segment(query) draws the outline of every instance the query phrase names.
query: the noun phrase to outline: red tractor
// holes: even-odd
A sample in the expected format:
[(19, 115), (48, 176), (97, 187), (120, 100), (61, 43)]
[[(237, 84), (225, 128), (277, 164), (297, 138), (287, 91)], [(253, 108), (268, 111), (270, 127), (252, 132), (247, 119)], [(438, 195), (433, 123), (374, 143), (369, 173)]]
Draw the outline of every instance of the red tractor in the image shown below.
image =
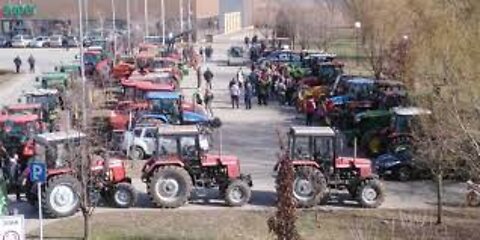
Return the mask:
[[(80, 197), (79, 195), (81, 191), (79, 179), (75, 175), (75, 171), (72, 167), (79, 159), (80, 153), (76, 151), (81, 143), (85, 140), (85, 134), (72, 130), (67, 132), (57, 132), (40, 134), (35, 137), (36, 155), (36, 161), (46, 162), (47, 168), (47, 181), (43, 187), (42, 196), (42, 210), (49, 217), (54, 218), (71, 216), (78, 211), (80, 204)], [(126, 172), (124, 164), (122, 160), (118, 159), (103, 158), (99, 156), (89, 157), (92, 162), (91, 173), (88, 183), (89, 192), (93, 205), (102, 197), (108, 203), (116, 207), (123, 208), (127, 208), (134, 205), (137, 198), (137, 194), (131, 183), (131, 179), (126, 176)], [(28, 182), (28, 169), (22, 174), (25, 178), (28, 191), (26, 195), (30, 203), (34, 203), (37, 201), (36, 192), (37, 192), (36, 185)]]
[(157, 137), (157, 149), (155, 154), (144, 166), (142, 170), (142, 181), (146, 183), (149, 196), (156, 205), (163, 208), (177, 208), (187, 203), (193, 190), (199, 191), (207, 189), (218, 188), (221, 196), (229, 206), (241, 206), (249, 202), (251, 195), (251, 191), (252, 181), (250, 175), (244, 175), (240, 173), (240, 164), (239, 159), (235, 156), (217, 155), (205, 153), (200, 146), (200, 140), (201, 130), (196, 126), (179, 126), (165, 125), (158, 128)]
[[(292, 126), (288, 134), (289, 152), (295, 171), (294, 189), (293, 194), (297, 202), (297, 206), (306, 208), (315, 206), (321, 203), (325, 203), (329, 198), (329, 193), (331, 189), (341, 190), (346, 189), (354, 200), (358, 201), (362, 207), (371, 208), (375, 208), (379, 206), (383, 203), (385, 193), (382, 185), (377, 176), (372, 173), (372, 165), (369, 159), (350, 157), (342, 157), (337, 155), (337, 134), (331, 127), (316, 127)], [(278, 170), (279, 164), (277, 164), (274, 170)]]

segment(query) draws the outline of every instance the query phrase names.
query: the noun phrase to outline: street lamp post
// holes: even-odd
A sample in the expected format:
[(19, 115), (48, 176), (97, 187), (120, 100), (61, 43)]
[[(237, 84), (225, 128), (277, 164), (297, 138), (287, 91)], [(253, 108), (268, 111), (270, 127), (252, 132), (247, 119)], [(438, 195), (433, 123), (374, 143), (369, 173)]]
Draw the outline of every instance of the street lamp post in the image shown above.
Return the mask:
[(162, 23), (162, 45), (165, 45), (166, 30), (165, 27), (166, 27), (165, 20), (165, 4), (164, 0), (161, 0), (161, 7)]
[(360, 21), (356, 21), (354, 25), (355, 29), (356, 39), (356, 65), (359, 66), (359, 60), (360, 56), (359, 46), (359, 41), (360, 35), (361, 23)]
[(144, 0), (144, 11), (145, 27), (145, 36), (149, 36), (149, 28), (148, 24), (149, 26), (148, 13), (148, 0)]
[(116, 15), (115, 0), (111, 0), (112, 19), (113, 29), (113, 59), (114, 65), (116, 62), (116, 55), (117, 43), (116, 22)]
[(127, 42), (128, 46), (127, 48), (129, 55), (131, 52), (131, 23), (130, 6), (130, 0), (126, 0), (126, 4), (127, 4), (126, 8), (127, 14)]
[(183, 33), (184, 29), (184, 24), (183, 19), (184, 21), (183, 16), (184, 18), (183, 9), (183, 0), (179, 0), (179, 7), (180, 23), (180, 33)]
[(84, 36), (83, 29), (83, 23), (82, 4), (82, 0), (78, 0), (79, 22), (79, 36), (82, 42), (81, 41), (79, 45), (80, 65), (80, 72), (82, 84), (82, 112), (83, 110), (82, 119), (82, 124), (85, 129), (87, 126), (86, 105), (86, 85), (85, 70), (84, 57), (83, 36)]
[(191, 0), (188, 0), (188, 7), (187, 5), (188, 11), (188, 32), (189, 30), (188, 37), (189, 35), (188, 40), (190, 45), (192, 41), (192, 15), (191, 4)]

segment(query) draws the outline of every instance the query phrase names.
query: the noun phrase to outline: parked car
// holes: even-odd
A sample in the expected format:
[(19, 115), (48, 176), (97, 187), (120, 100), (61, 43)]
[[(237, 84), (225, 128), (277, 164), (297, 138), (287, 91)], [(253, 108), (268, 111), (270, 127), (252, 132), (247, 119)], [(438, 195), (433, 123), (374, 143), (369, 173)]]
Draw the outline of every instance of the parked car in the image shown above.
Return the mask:
[(32, 39), (34, 40), (30, 42), (29, 47), (37, 48), (48, 47), (49, 45), (49, 38), (46, 36), (39, 36)]
[(242, 66), (246, 64), (248, 60), (248, 57), (245, 55), (247, 55), (243, 48), (239, 46), (232, 46), (228, 51), (227, 53), (228, 57), (227, 64), (228, 66), (235, 65), (240, 65)]
[(68, 36), (67, 35), (66, 40), (68, 47), (77, 47), (78, 45), (78, 41), (77, 37), (73, 36)]
[(11, 38), (7, 36), (0, 36), (0, 48), (3, 48), (12, 47), (12, 45)]
[(58, 35), (54, 35), (49, 38), (49, 46), (52, 47), (62, 47), (63, 37), (64, 36)]
[[(122, 150), (126, 153), (128, 148), (128, 157), (133, 160), (142, 160), (150, 156), (154, 155), (156, 148), (155, 144), (156, 142), (156, 131), (158, 131), (158, 126), (154, 124), (146, 124), (142, 125), (137, 125), (134, 129), (130, 131), (125, 131), (122, 144)], [(199, 143), (202, 150), (208, 151), (209, 147), (209, 144), (207, 135), (201, 135)], [(194, 146), (195, 142), (193, 138), (182, 138), (182, 144)], [(160, 139), (159, 144), (163, 147), (172, 144), (168, 140), (164, 139)]]
[(17, 35), (12, 38), (12, 47), (21, 48), (25, 48), (29, 46), (30, 42), (34, 41), (33, 40), (33, 38), (31, 36), (27, 35)]

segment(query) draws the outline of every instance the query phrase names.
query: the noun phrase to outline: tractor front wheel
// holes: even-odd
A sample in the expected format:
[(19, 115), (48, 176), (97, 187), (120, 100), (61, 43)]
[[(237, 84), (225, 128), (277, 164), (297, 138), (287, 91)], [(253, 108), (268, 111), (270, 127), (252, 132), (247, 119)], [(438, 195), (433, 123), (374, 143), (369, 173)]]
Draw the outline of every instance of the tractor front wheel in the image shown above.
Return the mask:
[(295, 171), (295, 178), (293, 186), (293, 194), (296, 200), (298, 207), (307, 208), (317, 205), (326, 198), (327, 194), (327, 187), (326, 180), (324, 176), (321, 171), (313, 167), (298, 167)]
[(54, 218), (67, 217), (72, 215), (76, 213), (80, 205), (80, 198), (78, 194), (80, 191), (80, 184), (77, 179), (70, 175), (59, 175), (51, 178), (48, 182), (42, 195), (42, 209), (45, 214), (49, 217)]
[(245, 181), (239, 180), (235, 180), (230, 183), (225, 191), (224, 198), (225, 196), (225, 201), (228, 206), (242, 206), (249, 202), (249, 201), (251, 197), (251, 190), (247, 183)]
[(356, 196), (358, 200), (362, 207), (369, 208), (376, 208), (380, 206), (383, 202), (384, 200), (384, 191), (382, 183), (377, 179), (370, 179), (362, 182), (360, 186), (358, 187)]
[(176, 208), (186, 204), (190, 196), (192, 189), (192, 183), (191, 178), (186, 170), (182, 168), (174, 166), (165, 166), (157, 169), (148, 185), (149, 194), (156, 205), (163, 208)]
[(113, 205), (118, 208), (129, 208), (134, 206), (137, 200), (137, 193), (133, 186), (129, 183), (123, 182), (124, 183), (120, 183), (116, 184), (112, 192), (111, 200)]

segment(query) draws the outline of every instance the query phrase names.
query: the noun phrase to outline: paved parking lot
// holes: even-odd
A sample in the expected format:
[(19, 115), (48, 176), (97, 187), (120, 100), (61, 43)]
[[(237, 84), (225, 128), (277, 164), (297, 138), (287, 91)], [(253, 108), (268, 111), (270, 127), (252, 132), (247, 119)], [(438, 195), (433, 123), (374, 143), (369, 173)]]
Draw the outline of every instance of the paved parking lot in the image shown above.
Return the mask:
[[(215, 76), (213, 80), (214, 90), (214, 114), (222, 119), (223, 125), (221, 129), (222, 143), (218, 132), (214, 142), (216, 151), (221, 147), (224, 153), (237, 155), (241, 159), (242, 172), (251, 174), (254, 182), (252, 204), (240, 209), (254, 209), (273, 206), (275, 200), (274, 187), (274, 181), (271, 175), (278, 151), (278, 141), (277, 132), (286, 130), (289, 125), (303, 123), (303, 117), (296, 114), (293, 109), (278, 106), (275, 102), (266, 107), (254, 104), (252, 110), (238, 109), (231, 109), (228, 91), (228, 83), (234, 76), (239, 67), (227, 67), (224, 63), (226, 59), (225, 51), (232, 44), (241, 44), (244, 34), (235, 34), (226, 36), (220, 36), (215, 39), (214, 48), (214, 58), (212, 62), (204, 64), (203, 69), (209, 67), (213, 72)], [(434, 185), (428, 181), (419, 181), (406, 183), (390, 182), (385, 183), (387, 191), (386, 200), (381, 208), (428, 208), (433, 207), (436, 200)], [(76, 50), (67, 51), (59, 49), (0, 49), (0, 68), (14, 68), (13, 59), (16, 55), (20, 55), (24, 62), (23, 68), (26, 69), (26, 60), (31, 52), (36, 57), (38, 65), (37, 72), (53, 70), (53, 66), (59, 62), (72, 60), (77, 52)], [(0, 85), (0, 104), (6, 104), (16, 101), (22, 90), (33, 88), (35, 74), (19, 74), (9, 81)], [(445, 189), (446, 201), (452, 205), (462, 204), (464, 197), (463, 192), (464, 188), (463, 184), (447, 183)], [(25, 203), (13, 205), (22, 213), (26, 214), (28, 229), (36, 228), (36, 210)], [(182, 86), (185, 96), (191, 96), (196, 86), (195, 71), (190, 71), (189, 77)], [(150, 203), (145, 194), (145, 185), (135, 178), (134, 183), (138, 190), (142, 193), (140, 207), (149, 207)], [(219, 204), (213, 201), (209, 204), (191, 204), (180, 209), (191, 210), (202, 208), (217, 208)], [(351, 204), (342, 204), (332, 200), (332, 208), (347, 209), (355, 206)], [(100, 211), (117, 211), (110, 209), (100, 209)]]

